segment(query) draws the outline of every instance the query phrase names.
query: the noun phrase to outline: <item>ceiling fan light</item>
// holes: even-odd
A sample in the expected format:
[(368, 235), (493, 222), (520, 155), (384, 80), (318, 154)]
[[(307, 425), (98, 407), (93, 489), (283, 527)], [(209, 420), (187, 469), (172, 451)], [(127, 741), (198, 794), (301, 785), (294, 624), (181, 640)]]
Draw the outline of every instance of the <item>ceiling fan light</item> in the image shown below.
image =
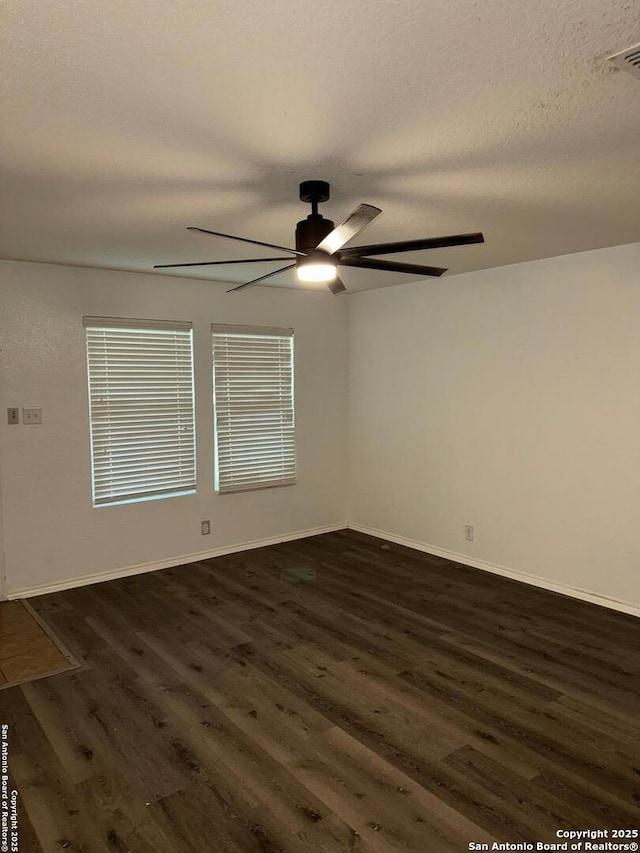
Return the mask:
[(324, 262), (315, 262), (297, 265), (297, 276), (300, 281), (305, 282), (325, 283), (335, 279), (337, 272), (335, 264)]

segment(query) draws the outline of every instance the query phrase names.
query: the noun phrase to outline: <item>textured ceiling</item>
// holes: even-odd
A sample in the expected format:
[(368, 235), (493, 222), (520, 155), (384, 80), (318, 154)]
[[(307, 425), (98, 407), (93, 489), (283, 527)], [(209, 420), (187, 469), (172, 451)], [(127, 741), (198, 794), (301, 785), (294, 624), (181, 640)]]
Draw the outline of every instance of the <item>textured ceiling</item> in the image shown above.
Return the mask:
[[(64, 0), (5, 0), (0, 11), (3, 20), (2, 223), (0, 257), (144, 271), (159, 263), (259, 256), (261, 249), (184, 231), (190, 224), (286, 245), (293, 244), (295, 223), (309, 212), (297, 199), (298, 181), (315, 178), (331, 181), (332, 197), (321, 212), (338, 222), (361, 200), (382, 207), (384, 212), (361, 238), (366, 243), (484, 230), (486, 244), (394, 256), (400, 260), (448, 266), (455, 273), (639, 240), (640, 196), (637, 185), (640, 144), (640, 82), (606, 63), (606, 56), (640, 40), (637, 4), (623, 0), (484, 0), (319, 0), (313, 4), (291, 0), (226, 0)], [(343, 277), (350, 289), (404, 283), (412, 277), (347, 270)], [(254, 265), (182, 273), (239, 282), (274, 267)], [(293, 285), (285, 275), (272, 284)]]

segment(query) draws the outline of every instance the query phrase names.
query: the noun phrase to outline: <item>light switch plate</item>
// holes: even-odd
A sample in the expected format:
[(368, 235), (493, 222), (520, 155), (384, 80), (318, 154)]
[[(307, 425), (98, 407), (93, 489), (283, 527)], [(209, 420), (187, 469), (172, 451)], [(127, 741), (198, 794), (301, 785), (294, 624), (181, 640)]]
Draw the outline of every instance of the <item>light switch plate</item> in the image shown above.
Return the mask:
[(23, 408), (23, 424), (42, 424), (42, 409), (39, 407), (35, 408)]
[(11, 425), (15, 425), (20, 423), (19, 408), (17, 407), (11, 407), (7, 409), (8, 416), (7, 414), (7, 422)]

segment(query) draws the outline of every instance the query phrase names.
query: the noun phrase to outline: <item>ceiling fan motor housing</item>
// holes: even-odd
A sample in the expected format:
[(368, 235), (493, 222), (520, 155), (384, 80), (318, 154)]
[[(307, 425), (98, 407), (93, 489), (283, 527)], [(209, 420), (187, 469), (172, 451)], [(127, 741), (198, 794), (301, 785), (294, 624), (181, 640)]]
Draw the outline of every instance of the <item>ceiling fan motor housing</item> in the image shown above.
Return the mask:
[(307, 218), (298, 222), (296, 228), (296, 251), (308, 253), (313, 251), (318, 245), (335, 227), (333, 221), (326, 219), (319, 214), (310, 214)]

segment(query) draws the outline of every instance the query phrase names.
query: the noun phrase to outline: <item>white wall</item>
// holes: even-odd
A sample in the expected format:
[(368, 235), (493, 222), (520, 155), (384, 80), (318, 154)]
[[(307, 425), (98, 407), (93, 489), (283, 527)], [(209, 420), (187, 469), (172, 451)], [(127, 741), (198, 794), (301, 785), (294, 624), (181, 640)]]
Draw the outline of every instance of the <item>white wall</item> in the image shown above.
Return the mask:
[[(349, 522), (481, 565), (497, 566), (640, 607), (640, 370), (640, 243), (337, 298), (318, 293), (263, 288), (227, 297), (222, 284), (161, 276), (0, 261), (0, 451), (2, 536), (9, 594), (145, 564), (176, 562), (202, 552)], [(186, 319), (195, 322), (199, 494), (120, 507), (91, 508), (83, 314)], [(209, 331), (211, 321), (294, 326), (296, 333), (296, 380), (299, 483), (293, 487), (222, 496), (213, 493)], [(347, 309), (350, 316), (349, 508), (344, 505)], [(6, 406), (43, 406), (43, 426), (7, 426)], [(463, 525), (475, 525), (475, 543), (464, 542)], [(200, 520), (211, 518), (212, 536), (200, 536)]]
[[(0, 262), (0, 331), (2, 343), (1, 377), (3, 410), (0, 437), (5, 556), (8, 594), (97, 574), (157, 562), (176, 562), (203, 551), (345, 523), (344, 494), (346, 403), (346, 302), (329, 294), (264, 288), (226, 296), (224, 284), (162, 276), (19, 262)], [(93, 510), (91, 503), (87, 389), (82, 315), (182, 319), (194, 322), (198, 490), (196, 495)], [(211, 322), (292, 326), (295, 331), (295, 360), (298, 485), (219, 497), (213, 490), (210, 326)], [(43, 426), (7, 426), (6, 406), (42, 406)], [(200, 520), (211, 519), (212, 535), (203, 537), (200, 533)]]
[[(480, 565), (491, 564), (640, 607), (640, 243), (353, 295), (350, 299), (350, 522), (449, 553), (460, 554)], [(475, 543), (464, 540), (464, 524), (475, 525)]]

